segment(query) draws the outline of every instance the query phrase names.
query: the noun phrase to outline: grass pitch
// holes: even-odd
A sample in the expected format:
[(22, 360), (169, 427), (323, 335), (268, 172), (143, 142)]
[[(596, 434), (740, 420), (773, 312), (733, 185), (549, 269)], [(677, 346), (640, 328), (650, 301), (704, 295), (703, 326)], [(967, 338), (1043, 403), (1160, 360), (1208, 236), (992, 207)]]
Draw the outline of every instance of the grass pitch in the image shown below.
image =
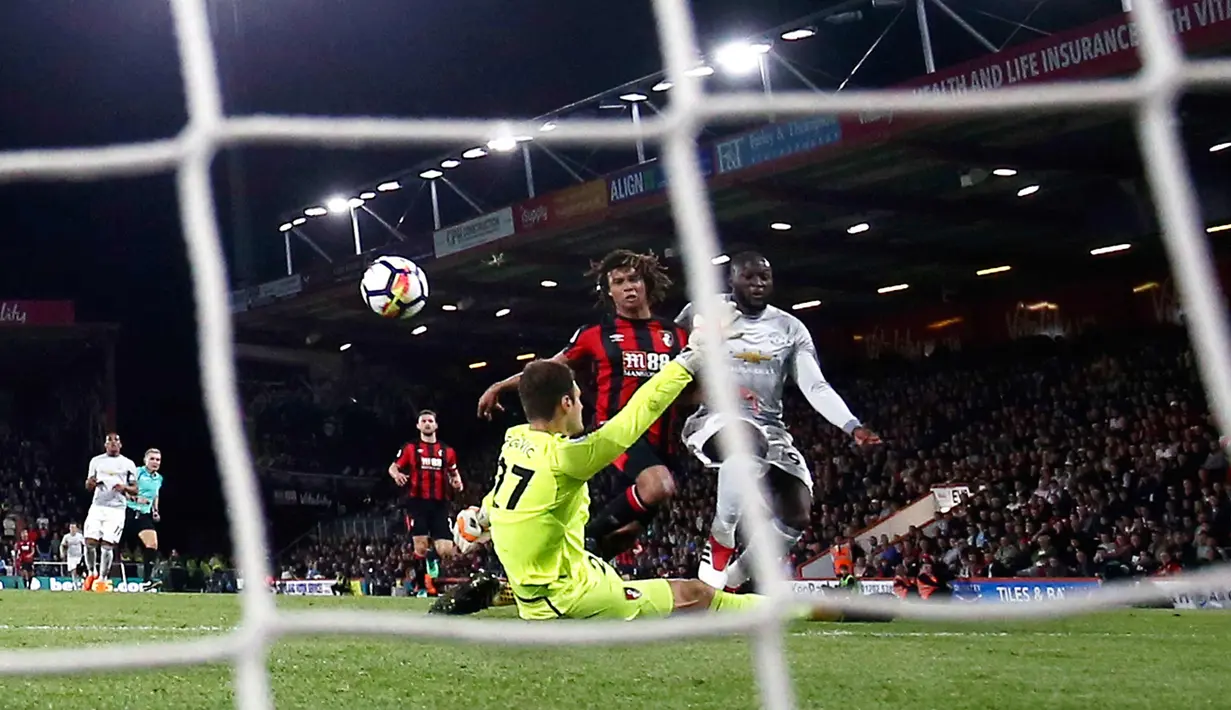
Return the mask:
[[(800, 708), (946, 710), (1071, 709), (1162, 710), (1231, 707), (1231, 612), (1124, 611), (1087, 618), (1028, 625), (802, 624), (793, 627), (786, 644)], [(279, 708), (444, 708), (461, 705), (474, 710), (513, 708), (614, 710), (700, 708), (758, 708), (748, 642), (740, 638), (610, 649), (542, 650), (427, 643), (407, 638), (332, 637), (287, 639), (274, 646), (269, 667)], [(183, 639), (225, 631), (238, 622), (238, 598), (218, 595), (60, 594), (8, 591), (0, 593), (0, 646), (9, 649), (63, 647), (80, 649), (104, 643)], [(232, 708), (231, 669), (220, 664), (135, 673), (29, 678), (0, 676), (0, 707), (9, 710), (28, 708)], [(281, 598), (282, 606), (300, 609), (361, 608), (423, 614), (422, 600), (379, 598), (332, 599)]]

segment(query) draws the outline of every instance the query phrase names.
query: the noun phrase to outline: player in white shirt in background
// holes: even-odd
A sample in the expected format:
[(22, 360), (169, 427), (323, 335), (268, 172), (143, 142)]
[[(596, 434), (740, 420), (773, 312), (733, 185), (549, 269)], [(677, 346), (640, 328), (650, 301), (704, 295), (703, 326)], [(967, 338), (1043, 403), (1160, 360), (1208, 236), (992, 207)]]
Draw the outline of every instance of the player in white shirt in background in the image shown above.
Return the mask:
[[(718, 469), (716, 510), (710, 537), (703, 552), (698, 577), (715, 588), (737, 588), (747, 580), (750, 569), (742, 561), (758, 553), (750, 550), (733, 562), (737, 526), (742, 516), (742, 503), (735, 471), (746, 465), (763, 476), (770, 495), (774, 526), (784, 550), (790, 550), (810, 523), (813, 484), (811, 472), (783, 422), (783, 393), (786, 380), (792, 378), (814, 410), (835, 426), (845, 430), (859, 446), (881, 443), (879, 437), (861, 424), (822, 373), (810, 333), (798, 318), (768, 303), (773, 291), (772, 265), (759, 253), (747, 252), (734, 257), (730, 264), (731, 299), (743, 315), (740, 335), (727, 343), (730, 355), (727, 364), (739, 388), (740, 417), (732, 422), (703, 403), (684, 424), (683, 435), (686, 446), (706, 467)], [(746, 426), (755, 452), (751, 461), (720, 453), (718, 432), (728, 425)], [(688, 303), (675, 322), (687, 330), (693, 323), (693, 305)]]
[(85, 548), (85, 539), (78, 525), (74, 523), (70, 525), (69, 532), (61, 540), (59, 552), (61, 560), (65, 561), (75, 588), (80, 589), (82, 581), (81, 571)]
[(95, 579), (106, 578), (110, 571), (114, 557), (114, 549), (121, 539), (125, 523), (127, 496), (136, 494), (136, 466), (132, 460), (121, 455), (122, 443), (118, 433), (112, 432), (105, 436), (105, 453), (94, 457), (90, 462), (86, 489), (93, 492), (93, 499), (84, 525), (85, 553), (87, 576), (83, 589), (92, 590)]

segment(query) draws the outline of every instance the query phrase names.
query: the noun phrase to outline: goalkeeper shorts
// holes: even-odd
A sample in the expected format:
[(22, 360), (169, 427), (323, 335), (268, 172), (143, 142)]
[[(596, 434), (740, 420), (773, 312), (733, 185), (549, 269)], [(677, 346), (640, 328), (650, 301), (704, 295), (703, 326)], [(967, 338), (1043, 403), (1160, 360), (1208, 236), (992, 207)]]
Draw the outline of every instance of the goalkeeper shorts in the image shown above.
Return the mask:
[(674, 610), (674, 596), (668, 581), (664, 579), (626, 581), (607, 563), (595, 556), (587, 555), (586, 564), (581, 565), (574, 575), (538, 589), (542, 592), (537, 595), (525, 595), (526, 589), (513, 588), (520, 618), (528, 620), (546, 620), (562, 618), (630, 620), (640, 618), (655, 618), (669, 615)]

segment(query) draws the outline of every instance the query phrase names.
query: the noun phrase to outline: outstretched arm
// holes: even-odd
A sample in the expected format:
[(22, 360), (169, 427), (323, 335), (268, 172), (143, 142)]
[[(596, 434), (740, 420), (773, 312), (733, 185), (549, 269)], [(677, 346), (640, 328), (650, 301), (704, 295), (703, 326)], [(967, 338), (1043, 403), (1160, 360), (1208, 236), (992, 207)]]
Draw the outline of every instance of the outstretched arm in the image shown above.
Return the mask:
[[(582, 327), (575, 332), (564, 349), (549, 359), (557, 363), (575, 367), (589, 358), (596, 333), (591, 333), (592, 327)], [(520, 383), (521, 373), (518, 373), (490, 385), (480, 398), (478, 405), (478, 417), (490, 420), (494, 411), (503, 411), (503, 407), (499, 402), (500, 395), (507, 391), (516, 389)]]
[(677, 358), (639, 388), (624, 408), (611, 419), (592, 433), (568, 440), (557, 448), (557, 459), (553, 464), (558, 471), (573, 478), (588, 480), (634, 444), (667, 409), (693, 379), (692, 373)]
[(832, 424), (850, 435), (862, 426), (843, 399), (825, 378), (820, 368), (815, 346), (809, 333), (801, 325), (795, 337), (795, 347), (793, 353), (792, 374), (797, 385), (812, 408)]

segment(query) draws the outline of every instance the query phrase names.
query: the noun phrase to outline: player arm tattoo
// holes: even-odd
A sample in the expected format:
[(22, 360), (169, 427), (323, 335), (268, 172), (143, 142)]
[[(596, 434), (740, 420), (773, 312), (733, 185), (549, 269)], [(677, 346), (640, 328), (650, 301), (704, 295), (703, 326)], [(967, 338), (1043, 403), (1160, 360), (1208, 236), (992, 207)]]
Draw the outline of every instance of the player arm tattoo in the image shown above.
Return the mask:
[(796, 338), (792, 357), (793, 375), (797, 385), (812, 408), (832, 424), (849, 434), (862, 425), (842, 398), (825, 378), (820, 368), (817, 353), (811, 336), (801, 324)]

